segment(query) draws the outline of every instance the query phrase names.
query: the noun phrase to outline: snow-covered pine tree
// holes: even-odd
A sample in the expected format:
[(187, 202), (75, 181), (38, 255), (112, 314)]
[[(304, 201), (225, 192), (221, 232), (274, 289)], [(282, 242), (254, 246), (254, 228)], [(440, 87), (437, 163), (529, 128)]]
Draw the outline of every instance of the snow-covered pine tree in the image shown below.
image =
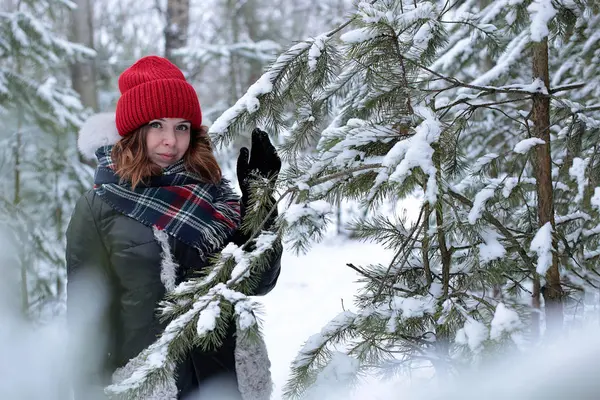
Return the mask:
[[(248, 124), (261, 123), (276, 131), (287, 131), (278, 112), (291, 102), (297, 110), (296, 119), (282, 148), (289, 161), (285, 191), (304, 209), (291, 208), (281, 220), (293, 220), (292, 247), (306, 249), (322, 230), (327, 203), (346, 198), (365, 199), (364, 206), (371, 209), (385, 199), (400, 200), (421, 191), (424, 201), (419, 215), (410, 222), (380, 214), (352, 226), (357, 235), (366, 240), (375, 240), (397, 252), (388, 266), (351, 266), (365, 277), (365, 288), (357, 297), (358, 313), (344, 312), (308, 342), (294, 364), (294, 375), (287, 389), (290, 397), (301, 393), (327, 363), (334, 344), (343, 344), (349, 355), (368, 365), (389, 371), (429, 361), (442, 375), (474, 358), (516, 328), (538, 330), (537, 323), (528, 324), (524, 314), (537, 315), (531, 308), (530, 297), (539, 298), (539, 291), (556, 254), (562, 274), (580, 294), (597, 287), (597, 240), (596, 147), (592, 141), (597, 129), (595, 98), (585, 95), (598, 89), (592, 66), (586, 69), (585, 84), (563, 66), (582, 60), (578, 69), (591, 64), (599, 41), (590, 29), (599, 12), (591, 2), (506, 1), (494, 2), (463, 1), (453, 2), (376, 1), (359, 3), (357, 13), (349, 23), (353, 30), (335, 38), (346, 26), (293, 47), (211, 128), (216, 140), (226, 143)], [(542, 143), (533, 132), (535, 120), (531, 113), (534, 98), (551, 98), (552, 194), (562, 206), (554, 224), (539, 223), (537, 186), (539, 165), (531, 150)], [(553, 89), (533, 77), (533, 50), (550, 32), (550, 71), (560, 70), (562, 78), (553, 78)], [(581, 119), (589, 122), (578, 134), (588, 142), (574, 146), (571, 132)], [(307, 160), (300, 150), (318, 141), (319, 155)], [(582, 102), (566, 110), (572, 97)], [(334, 123), (322, 125), (332, 114)], [(579, 154), (576, 168), (570, 159)]]
[[(590, 202), (594, 189), (598, 185), (593, 138), (597, 131), (598, 103), (594, 95), (599, 88), (598, 75), (591, 72), (597, 60), (598, 38), (591, 27), (598, 22), (598, 5), (588, 1), (524, 1), (516, 2), (499, 1), (495, 2), (464, 2), (445, 16), (446, 21), (464, 20), (470, 24), (488, 24), (490, 40), (473, 41), (469, 26), (455, 24), (449, 33), (448, 44), (431, 68), (441, 74), (480, 86), (514, 84), (522, 88), (533, 81), (529, 89), (540, 88), (534, 97), (550, 99), (549, 120), (550, 150), (536, 138), (535, 126), (549, 123), (537, 123), (530, 98), (524, 97), (522, 102), (513, 102), (515, 96), (497, 93), (495, 98), (509, 103), (494, 104), (486, 113), (475, 113), (470, 119), (470, 131), (475, 134), (468, 150), (487, 164), (484, 169), (493, 180), (484, 178), (471, 187), (490, 208), (503, 201), (503, 197), (517, 196), (522, 200), (512, 203), (511, 210), (517, 218), (513, 227), (532, 239), (541, 228), (539, 239), (551, 226), (554, 231), (554, 246), (545, 240), (534, 242), (538, 250), (556, 248), (550, 267), (538, 265), (538, 274), (531, 274), (533, 307), (540, 308), (540, 291), (547, 297), (559, 293), (556, 324), (560, 330), (562, 300), (566, 300), (566, 318), (583, 317), (588, 307), (583, 307), (582, 299), (592, 297), (595, 309), (597, 302), (597, 287), (597, 263), (589, 261), (598, 245), (596, 236), (593, 232), (597, 215)], [(550, 192), (542, 196), (536, 194), (537, 174), (540, 170), (540, 150), (552, 163)], [(548, 39), (548, 62), (542, 61), (550, 71), (547, 84), (533, 73), (536, 46)], [(547, 226), (538, 219), (538, 207), (548, 198), (554, 198), (555, 222)], [(537, 144), (536, 151), (515, 158), (505, 156), (529, 148), (515, 145), (520, 140), (527, 140), (521, 144)], [(481, 95), (467, 88), (459, 88), (460, 101), (481, 108), (477, 103), (465, 96)], [(451, 96), (437, 98), (441, 106), (450, 101)], [(532, 327), (536, 336), (539, 322), (534, 319)], [(494, 36), (503, 38), (499, 43)]]
[(64, 250), (64, 233), (70, 210), (91, 175), (80, 166), (75, 147), (75, 129), (81, 122), (85, 112), (65, 73), (69, 61), (81, 57), (93, 57), (94, 51), (67, 41), (62, 35), (57, 34), (60, 11), (73, 4), (63, 1), (48, 0), (44, 1), (22, 1), (14, 4), (16, 8), (0, 12), (0, 110), (5, 128), (1, 139), (2, 143), (0, 185), (3, 194), (0, 198), (0, 217), (17, 235), (22, 251), (19, 257), (21, 270), (23, 311), (37, 313), (47, 307), (56, 308), (58, 297), (62, 295), (65, 281)]
[[(430, 85), (440, 79), (427, 70), (445, 42), (446, 29), (436, 20), (445, 10), (431, 2), (378, 1), (359, 3), (355, 16), (341, 27), (295, 46), (280, 56), (271, 68), (211, 129), (215, 142), (228, 143), (244, 126), (261, 123), (273, 131), (290, 131), (281, 149), (290, 166), (284, 175), (284, 195), (289, 195), (294, 204), (282, 215), (280, 229), (284, 230), (292, 248), (305, 251), (324, 229), (330, 204), (347, 198), (361, 200), (372, 216), (356, 222), (351, 228), (357, 237), (378, 242), (394, 251), (395, 255), (388, 265), (350, 266), (364, 276), (364, 289), (357, 297), (358, 313), (345, 311), (318, 335), (310, 339), (294, 364), (294, 377), (288, 388), (288, 396), (298, 395), (316, 380), (317, 372), (327, 365), (334, 344), (342, 342), (350, 355), (367, 365), (391, 369), (431, 363), (442, 373), (451, 372), (456, 351), (456, 336), (476, 354), (488, 343), (504, 339), (503, 332), (512, 330), (519, 325), (518, 311), (523, 309), (515, 299), (494, 292), (493, 287), (505, 281), (504, 274), (522, 262), (517, 251), (507, 254), (500, 239), (521, 250), (522, 245), (498, 218), (461, 194), (453, 185), (465, 178), (467, 158), (459, 153), (468, 119), (436, 109), (434, 94), (459, 87), (455, 82), (446, 82), (448, 87), (430, 91)], [(384, 201), (399, 201), (419, 193), (424, 200), (418, 216), (409, 220), (377, 213), (377, 206)], [(294, 126), (284, 127), (278, 110), (292, 103), (297, 110)], [(302, 150), (315, 144), (320, 153), (314, 157), (305, 157)], [(452, 196), (459, 196), (466, 204), (459, 203)], [(514, 88), (514, 94), (530, 93)], [(466, 223), (470, 214), (473, 224)], [(530, 265), (532, 259), (524, 252)]]
[[(358, 368), (348, 376), (351, 381), (361, 369), (389, 373), (420, 366), (430, 366), (443, 377), (484, 358), (486, 352), (523, 341), (519, 331), (535, 330), (526, 317), (537, 314), (530, 297), (542, 283), (556, 253), (562, 276), (569, 278), (569, 286), (588, 294), (587, 288), (596, 286), (598, 235), (597, 147), (591, 140), (597, 132), (594, 77), (590, 77), (590, 87), (578, 80), (583, 71), (563, 71), (555, 89), (532, 77), (532, 49), (551, 32), (550, 43), (565, 43), (550, 50), (550, 68), (578, 59), (594, 60), (597, 43), (592, 29), (598, 10), (583, 2), (518, 1), (510, 0), (497, 2), (380, 0), (359, 3), (350, 21), (331, 31), (299, 43), (282, 53), (254, 85), (210, 127), (214, 142), (225, 146), (253, 125), (262, 125), (272, 132), (284, 133), (281, 151), (289, 166), (280, 176), (278, 203), (287, 203), (273, 233), (260, 233), (270, 206), (264, 199), (268, 182), (255, 185), (249, 224), (258, 239), (258, 249), (248, 253), (230, 246), (219, 255), (204, 278), (186, 282), (172, 292), (162, 311), (165, 318), (173, 318), (162, 337), (141, 357), (140, 379), (110, 388), (115, 393), (126, 395), (144, 392), (161, 378), (190, 345), (212, 346), (218, 344), (232, 315), (248, 338), (260, 334), (247, 292), (252, 282), (252, 272), (261, 269), (270, 245), (284, 239), (292, 250), (305, 251), (324, 234), (332, 204), (348, 198), (359, 200), (370, 213), (350, 226), (357, 237), (378, 242), (395, 253), (387, 265), (348, 265), (363, 276), (364, 286), (356, 298), (355, 311), (344, 311), (318, 334), (310, 338), (293, 364), (293, 376), (287, 387), (287, 396), (298, 397), (310, 387), (324, 368), (335, 369), (338, 362)], [(533, 134), (531, 111), (535, 97), (551, 100), (552, 192), (560, 213), (553, 223), (539, 225), (535, 148), (543, 143)], [(415, 195), (423, 199), (419, 214), (406, 218), (379, 213), (377, 206), (385, 201), (398, 202)], [(293, 105), (296, 121), (289, 127), (281, 112)], [(302, 150), (316, 146), (318, 153), (310, 157)], [(582, 214), (574, 208), (589, 204)]]

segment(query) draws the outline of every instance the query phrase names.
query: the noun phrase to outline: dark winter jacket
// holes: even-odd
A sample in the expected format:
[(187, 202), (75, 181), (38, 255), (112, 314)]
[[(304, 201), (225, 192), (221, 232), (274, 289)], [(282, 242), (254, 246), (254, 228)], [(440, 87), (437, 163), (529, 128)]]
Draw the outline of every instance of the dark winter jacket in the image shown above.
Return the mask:
[[(165, 288), (161, 280), (161, 248), (151, 228), (114, 210), (91, 190), (81, 197), (75, 207), (67, 233), (67, 247), (66, 256), (68, 276), (67, 295), (67, 306), (72, 348), (86, 349), (77, 355), (74, 380), (80, 382), (76, 388), (76, 400), (103, 398), (102, 389), (111, 383), (112, 374), (156, 340), (165, 327), (166, 323), (160, 323), (156, 310), (165, 293)], [(180, 398), (210, 378), (218, 376), (235, 381), (234, 352), (235, 348), (234, 327), (229, 332), (223, 345), (216, 351), (208, 353), (195, 349), (177, 368), (177, 387)], [(169, 236), (169, 243), (174, 260), (179, 264), (177, 278), (179, 282), (205, 266), (195, 249)], [(271, 266), (264, 274), (255, 295), (264, 295), (275, 286), (280, 270), (281, 251), (280, 246), (270, 254)]]

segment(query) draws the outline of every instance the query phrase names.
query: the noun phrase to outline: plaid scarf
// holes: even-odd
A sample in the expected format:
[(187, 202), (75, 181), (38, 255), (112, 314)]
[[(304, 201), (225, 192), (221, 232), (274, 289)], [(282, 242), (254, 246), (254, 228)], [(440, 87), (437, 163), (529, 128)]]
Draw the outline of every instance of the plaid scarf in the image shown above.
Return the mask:
[(221, 249), (237, 229), (240, 222), (240, 212), (239, 199), (229, 185), (228, 181), (224, 179), (217, 185), (202, 182), (197, 175), (186, 171), (182, 160), (164, 169), (162, 175), (152, 177), (132, 190), (129, 182), (121, 182), (119, 177), (115, 172), (115, 165), (111, 158), (112, 145), (99, 148), (95, 153), (99, 163), (95, 171), (94, 190), (100, 197), (115, 210), (136, 220), (150, 227), (154, 226), (187, 244), (199, 250), (201, 255), (205, 256)]

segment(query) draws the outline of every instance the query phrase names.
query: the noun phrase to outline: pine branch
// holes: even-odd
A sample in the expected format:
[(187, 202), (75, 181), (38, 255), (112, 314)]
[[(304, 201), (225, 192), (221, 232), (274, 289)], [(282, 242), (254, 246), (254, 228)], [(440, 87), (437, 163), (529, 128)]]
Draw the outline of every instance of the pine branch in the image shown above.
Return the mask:
[[(477, 90), (488, 93), (524, 94), (525, 95), (530, 96), (532, 92), (518, 89), (505, 88), (501, 88), (489, 86), (484, 86), (474, 85), (463, 82), (456, 78), (446, 76), (435, 71), (410, 58), (406, 57), (405, 56), (405, 60), (419, 68), (424, 70), (429, 73), (443, 80), (453, 84), (452, 88), (460, 87)], [(547, 94), (535, 93), (542, 97), (551, 97)]]
[(582, 83), (577, 83), (564, 85), (552, 88), (549, 92), (550, 96), (560, 92), (565, 91), (580, 89), (585, 87), (587, 83), (583, 82), (580, 82)]
[[(482, 217), (487, 221), (497, 228), (505, 237), (506, 239), (510, 241), (517, 250), (520, 256), (524, 260), (525, 265), (529, 266), (532, 270), (536, 270), (532, 260), (528, 255), (527, 251), (523, 248), (508, 229), (488, 211), (484, 211)], [(471, 208), (473, 207), (473, 203), (469, 199), (458, 193), (448, 189), (448, 193), (453, 197), (461, 202)]]
[[(410, 232), (394, 256), (388, 267), (383, 280), (375, 296), (373, 296), (373, 302), (377, 301), (382, 292), (384, 285), (393, 266), (395, 265), (398, 258), (404, 251), (412, 240), (414, 245), (415, 238), (414, 237), (417, 230), (418, 229), (420, 233), (421, 227), (420, 222), (424, 212), (424, 206), (422, 206), (418, 216), (417, 221), (413, 226)], [(396, 281), (399, 271), (393, 277), (393, 281)], [(418, 237), (418, 231), (416, 234)], [(400, 269), (397, 270), (400, 271)]]

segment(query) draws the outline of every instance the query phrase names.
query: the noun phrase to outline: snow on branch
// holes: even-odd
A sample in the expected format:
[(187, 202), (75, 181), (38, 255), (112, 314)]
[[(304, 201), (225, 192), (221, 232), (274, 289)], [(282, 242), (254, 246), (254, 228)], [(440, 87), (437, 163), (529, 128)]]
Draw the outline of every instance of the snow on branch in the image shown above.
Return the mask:
[(578, 157), (575, 157), (572, 162), (572, 165), (569, 169), (569, 176), (575, 179), (578, 188), (578, 192), (573, 201), (578, 202), (582, 200), (584, 195), (585, 188), (588, 183), (588, 181), (585, 175), (587, 167), (589, 163), (590, 159), (582, 159)]
[(328, 216), (332, 213), (332, 208), (330, 204), (323, 200), (319, 200), (310, 202), (291, 205), (282, 216), (286, 227), (286, 242), (291, 244), (292, 247), (298, 252), (307, 250), (310, 242), (315, 242), (320, 240), (329, 221)]
[(478, 158), (471, 168), (471, 169), (474, 174), (478, 174), (484, 167), (491, 163), (496, 159), (500, 156), (499, 155), (495, 153), (489, 153), (479, 158)]
[(479, 257), (480, 261), (484, 264), (502, 258), (506, 255), (507, 251), (498, 239), (502, 237), (496, 231), (491, 228), (489, 228), (482, 231), (481, 235), (484, 242), (478, 246), (479, 250)]
[(553, 249), (552, 238), (553, 229), (550, 221), (548, 222), (539, 229), (531, 242), (530, 247), (530, 251), (537, 253), (538, 258), (536, 271), (541, 275), (545, 274), (552, 264), (552, 253)]
[(532, 148), (538, 145), (542, 145), (545, 144), (545, 141), (539, 138), (529, 138), (521, 141), (516, 144), (513, 150), (515, 152), (521, 154), (525, 154), (529, 152)]
[(425, 196), (426, 200), (431, 204), (435, 204), (437, 200), (438, 185), (436, 179), (436, 169), (432, 159), (434, 152), (432, 145), (436, 144), (442, 132), (442, 126), (435, 113), (431, 109), (421, 106), (415, 107), (415, 114), (419, 115), (423, 120), (415, 129), (415, 134), (404, 140), (399, 141), (385, 156), (382, 163), (383, 168), (378, 174), (374, 184), (368, 195), (369, 200), (374, 198), (377, 193), (377, 190), (384, 182), (391, 181), (401, 185), (414, 168), (420, 168), (425, 174), (429, 176)]
[(263, 232), (255, 239), (256, 247), (252, 252), (245, 252), (243, 249), (232, 243), (229, 243), (222, 251), (223, 256), (228, 257), (234, 257), (236, 264), (231, 274), (231, 278), (227, 282), (227, 284), (239, 283), (244, 279), (250, 277), (251, 268), (252, 264), (257, 262), (265, 252), (272, 249), (278, 238), (278, 234), (271, 232)]
[(395, 27), (400, 31), (425, 19), (437, 19), (437, 7), (435, 3), (430, 1), (423, 1), (411, 4), (406, 4), (402, 12), (392, 12), (384, 5), (373, 2), (361, 1), (358, 5), (358, 11), (357, 15), (362, 22), (373, 25), (373, 24), (384, 23)]
[(325, 48), (325, 44), (330, 38), (325, 34), (321, 34), (315, 38), (309, 50), (308, 55), (308, 64), (310, 73), (316, 71), (318, 60), (322, 53)]
[(517, 63), (525, 54), (526, 46), (530, 43), (530, 39), (526, 31), (521, 33), (511, 40), (511, 41), (507, 46), (505, 51), (498, 59), (493, 67), (476, 79), (471, 82), (472, 85), (488, 85), (502, 76), (508, 73), (511, 67)]
[(299, 353), (292, 362), (292, 368), (308, 368), (316, 361), (316, 357), (321, 349), (325, 347), (329, 341), (343, 333), (343, 331), (351, 327), (354, 323), (357, 317), (357, 315), (350, 311), (346, 311), (339, 314), (330, 321), (326, 326), (321, 329), (321, 332), (313, 335), (306, 341)]
[(201, 347), (208, 349), (219, 346), (226, 332), (229, 317), (233, 314), (238, 327), (238, 335), (243, 335), (249, 341), (258, 334), (258, 321), (255, 314), (258, 310), (258, 304), (251, 300), (246, 293), (252, 294), (253, 285), (245, 282), (252, 272), (261, 272), (267, 264), (267, 251), (272, 250), (280, 238), (277, 233), (263, 232), (255, 238), (250, 238), (246, 244), (254, 240), (254, 251), (245, 252), (238, 246), (230, 244), (212, 260), (205, 276), (185, 280), (172, 290), (161, 304), (161, 319), (169, 321), (164, 331), (158, 339), (132, 361), (132, 370), (129, 375), (107, 388), (105, 392), (120, 396), (141, 395), (152, 391), (155, 386), (164, 376), (168, 376), (175, 362), (186, 351), (190, 342), (198, 340)]
[(261, 40), (256, 42), (251, 41), (228, 44), (196, 43), (191, 46), (178, 49), (172, 53), (176, 56), (184, 56), (191, 59), (201, 61), (207, 60), (216, 57), (228, 57), (234, 54), (238, 54), (247, 58), (254, 59), (259, 59), (265, 61), (272, 60), (273, 54), (281, 50), (281, 45), (271, 40)]
[(591, 204), (596, 210), (600, 212), (600, 187), (596, 187), (594, 190), (594, 194), (591, 199)]
[(558, 12), (552, 5), (552, 0), (534, 0), (527, 8), (530, 14), (531, 23), (530, 32), (531, 40), (538, 43), (548, 36), (549, 32), (548, 25)]
[(309, 50), (314, 42), (309, 40), (297, 44), (293, 46), (278, 57), (271, 67), (258, 79), (236, 103), (235, 105), (224, 112), (211, 126), (209, 132), (217, 144), (226, 141), (229, 127), (233, 124), (235, 120), (241, 118), (246, 114), (252, 114), (258, 111), (260, 107), (260, 97), (272, 92), (274, 87), (279, 84), (281, 79), (285, 77), (285, 72), (293, 61)]
[[(181, 356), (180, 352), (185, 351), (186, 331), (195, 320), (195, 331), (199, 339), (210, 337), (211, 334), (216, 333), (216, 337), (203, 343), (218, 344), (219, 337), (225, 330), (217, 328), (224, 320), (227, 315), (223, 314), (222, 301), (233, 305), (240, 329), (247, 330), (256, 327), (257, 321), (252, 312), (258, 306), (246, 296), (238, 291), (233, 290), (225, 284), (219, 283), (210, 289), (207, 294), (196, 299), (186, 312), (170, 321), (161, 335), (156, 341), (128, 363), (135, 365), (129, 376), (109, 386), (105, 389), (108, 394), (119, 396), (135, 394), (142, 394), (151, 392), (156, 378), (170, 375), (175, 361)], [(220, 330), (220, 334), (215, 331)]]
[(581, 219), (585, 221), (589, 221), (593, 219), (592, 218), (589, 214), (582, 211), (578, 211), (565, 215), (556, 215), (555, 218), (555, 222), (557, 225), (572, 221), (574, 220)]
[(350, 168), (362, 165), (366, 162), (375, 162), (380, 160), (366, 159), (366, 151), (357, 149), (361, 146), (377, 143), (388, 143), (396, 136), (396, 132), (391, 125), (381, 125), (372, 123), (361, 119), (353, 118), (347, 121), (346, 125), (340, 127), (330, 126), (323, 131), (317, 149), (321, 151), (320, 158), (328, 164), (337, 168)]
[(474, 225), (481, 216), (485, 209), (486, 202), (495, 195), (495, 192), (498, 188), (498, 184), (492, 183), (481, 190), (477, 193), (473, 202), (473, 206), (470, 211), (468, 216), (468, 220), (471, 225)]
[(489, 335), (489, 329), (482, 323), (472, 318), (468, 318), (463, 327), (456, 332), (456, 343), (466, 345), (470, 348), (470, 350), (476, 353), (483, 349), (483, 344)]
[(499, 303), (496, 308), (493, 319), (491, 323), (490, 338), (494, 340), (500, 339), (503, 334), (510, 334), (522, 327), (522, 323), (517, 312), (507, 307), (503, 303)]

